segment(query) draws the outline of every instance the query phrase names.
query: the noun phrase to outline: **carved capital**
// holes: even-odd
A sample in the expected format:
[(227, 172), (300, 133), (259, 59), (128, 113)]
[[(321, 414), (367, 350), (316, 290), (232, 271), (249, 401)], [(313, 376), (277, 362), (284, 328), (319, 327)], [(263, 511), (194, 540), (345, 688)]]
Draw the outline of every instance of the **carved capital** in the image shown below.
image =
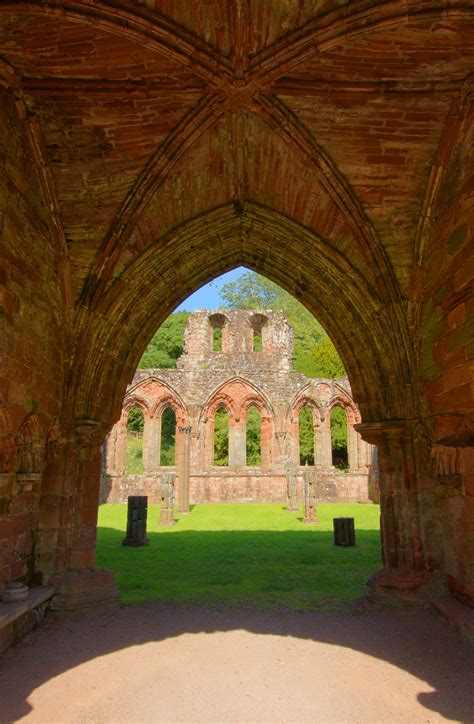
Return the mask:
[(364, 441), (377, 447), (392, 446), (401, 446), (407, 439), (411, 439), (412, 435), (411, 427), (407, 421), (401, 420), (390, 420), (387, 421), (360, 423), (354, 425), (354, 429), (359, 433)]
[(80, 419), (75, 421), (75, 440), (79, 453), (80, 459), (90, 459), (99, 449), (102, 444), (107, 433), (107, 428), (101, 422), (92, 420), (82, 420)]

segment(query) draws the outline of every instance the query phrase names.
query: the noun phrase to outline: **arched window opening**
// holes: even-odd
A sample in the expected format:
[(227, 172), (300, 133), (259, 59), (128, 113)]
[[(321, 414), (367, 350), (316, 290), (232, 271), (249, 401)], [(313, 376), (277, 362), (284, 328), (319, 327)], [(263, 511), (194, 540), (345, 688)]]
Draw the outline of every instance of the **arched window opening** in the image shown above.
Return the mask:
[(301, 410), (299, 416), (299, 439), (300, 461), (300, 465), (315, 465), (314, 452), (314, 428), (313, 413), (311, 408), (309, 405), (305, 405)]
[(144, 415), (142, 410), (138, 405), (134, 405), (130, 410), (127, 417), (126, 429), (127, 431), (125, 472), (130, 475), (140, 475), (144, 473), (143, 460), (143, 445)]
[(246, 422), (246, 466), (261, 466), (261, 414), (253, 404), (247, 411)]
[(255, 314), (249, 319), (252, 330), (252, 352), (263, 352), (265, 345), (265, 336), (267, 333), (266, 326), (268, 321), (267, 317), (261, 314)]
[(224, 407), (220, 407), (215, 413), (214, 424), (214, 465), (219, 466), (229, 466), (229, 416), (227, 411)]
[(227, 319), (223, 314), (216, 313), (209, 317), (209, 321), (211, 329), (211, 348), (213, 352), (224, 352), (224, 347), (223, 330), (226, 323)]
[(176, 426), (176, 415), (173, 409), (168, 406), (163, 411), (161, 418), (161, 435), (160, 458), (160, 466), (171, 466), (175, 465), (175, 448)]
[(330, 419), (331, 434), (332, 464), (337, 468), (343, 470), (347, 470), (349, 466), (348, 461), (347, 432), (347, 418), (346, 413), (341, 406), (335, 406), (331, 413), (331, 421)]

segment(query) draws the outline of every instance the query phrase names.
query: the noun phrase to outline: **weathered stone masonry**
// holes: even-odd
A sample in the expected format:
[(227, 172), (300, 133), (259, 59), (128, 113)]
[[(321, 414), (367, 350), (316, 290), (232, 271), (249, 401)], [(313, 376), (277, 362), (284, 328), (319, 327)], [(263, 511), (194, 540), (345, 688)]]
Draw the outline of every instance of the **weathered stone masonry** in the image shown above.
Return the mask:
[(362, 420), (357, 429), (365, 441), (378, 447), (384, 570), (371, 582), (369, 590), (424, 600), (445, 592), (474, 607), (474, 93), (474, 7), (468, 0), (310, 0), (294, 3), (278, 0), (168, 3), (133, 0), (10, 0), (0, 4), (0, 581), (53, 582), (57, 595), (54, 605), (73, 610), (114, 601), (113, 575), (94, 569), (102, 442), (120, 417), (122, 402), (141, 355), (157, 327), (188, 294), (221, 273), (243, 264), (265, 275), (299, 299), (324, 325), (341, 355)]
[[(175, 369), (138, 370), (126, 394), (121, 418), (108, 437), (105, 449), (101, 497), (102, 502), (126, 502), (128, 495), (147, 494), (151, 502), (159, 502), (159, 476), (170, 468), (160, 466), (160, 435), (162, 413), (170, 406), (176, 414), (177, 459), (175, 467), (178, 487), (182, 484), (179, 457), (183, 446), (188, 444), (190, 456), (190, 502), (235, 501), (287, 502), (285, 464), (288, 459), (300, 465), (298, 419), (301, 408), (308, 404), (312, 410), (316, 469), (326, 484), (321, 500), (368, 502), (368, 471), (372, 461), (372, 450), (353, 428), (361, 420), (347, 378), (311, 380), (292, 370), (293, 333), (284, 316), (274, 311), (258, 312), (239, 310), (219, 313), (196, 312), (186, 322), (184, 351)], [(128, 476), (125, 469), (126, 425), (129, 410), (137, 404), (144, 413), (145, 426), (143, 440), (144, 475)], [(330, 420), (331, 411), (337, 404), (345, 410), (347, 422), (349, 471), (343, 473), (335, 470), (332, 463)], [(229, 417), (229, 467), (214, 466), (213, 432), (215, 412), (220, 408), (227, 410)], [(250, 406), (255, 406), (261, 415), (261, 465), (252, 467), (246, 464), (246, 416)], [(222, 351), (212, 351), (213, 330), (217, 320), (222, 330)], [(262, 351), (253, 351), (253, 339), (257, 331), (262, 340)], [(183, 434), (179, 429), (189, 426), (191, 430)], [(299, 498), (302, 499), (300, 468)]]

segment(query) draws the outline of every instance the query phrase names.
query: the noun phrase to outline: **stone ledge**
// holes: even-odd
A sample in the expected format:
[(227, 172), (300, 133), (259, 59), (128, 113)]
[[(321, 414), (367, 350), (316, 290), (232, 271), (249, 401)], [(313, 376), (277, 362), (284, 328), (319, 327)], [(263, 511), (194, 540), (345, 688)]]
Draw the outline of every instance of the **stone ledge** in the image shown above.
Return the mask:
[(19, 619), (23, 615), (36, 608), (53, 597), (56, 589), (52, 586), (38, 586), (30, 589), (28, 599), (20, 602), (0, 603), (0, 630)]
[(453, 627), (458, 631), (461, 636), (472, 644), (474, 644), (474, 609), (462, 603), (451, 595), (441, 596), (431, 599), (431, 602), (436, 611)]
[(55, 592), (54, 586), (38, 586), (30, 589), (27, 600), (18, 602), (0, 603), (0, 654), (19, 641), (43, 621), (50, 602)]

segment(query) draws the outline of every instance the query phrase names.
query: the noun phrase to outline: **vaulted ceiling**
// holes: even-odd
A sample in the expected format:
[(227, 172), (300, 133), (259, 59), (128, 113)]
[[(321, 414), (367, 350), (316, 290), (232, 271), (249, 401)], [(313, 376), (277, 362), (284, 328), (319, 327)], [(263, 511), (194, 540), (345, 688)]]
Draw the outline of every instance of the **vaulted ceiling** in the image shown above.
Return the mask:
[(402, 296), (407, 293), (410, 269), (421, 245), (433, 166), (443, 164), (443, 150), (463, 121), (466, 98), (472, 88), (469, 77), (474, 68), (474, 8), (471, 2), (414, 0), (162, 0), (75, 0), (35, 1), (7, 0), (0, 4), (0, 72), (8, 85), (13, 86), (30, 122), (59, 239), (71, 259), (75, 296), (86, 304), (169, 230), (205, 211), (231, 202), (261, 204), (297, 221), (334, 245), (359, 272), (385, 264)]

